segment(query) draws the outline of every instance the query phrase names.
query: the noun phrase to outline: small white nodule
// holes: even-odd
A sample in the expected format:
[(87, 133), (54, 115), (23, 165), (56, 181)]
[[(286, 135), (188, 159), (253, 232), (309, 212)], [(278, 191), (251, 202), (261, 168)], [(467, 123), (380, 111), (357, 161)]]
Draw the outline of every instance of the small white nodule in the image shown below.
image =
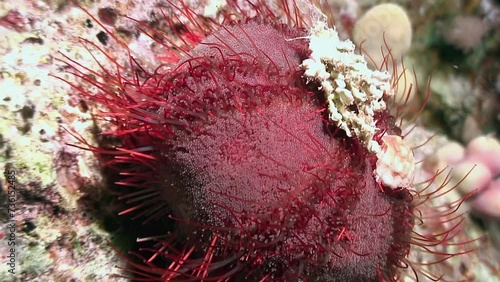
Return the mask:
[(400, 136), (394, 135), (386, 135), (382, 137), (383, 143), (381, 147), (381, 151), (376, 154), (378, 159), (376, 164), (375, 175), (377, 181), (384, 185), (394, 189), (399, 188), (408, 188), (412, 186), (414, 178), (416, 165), (414, 156), (412, 150)]

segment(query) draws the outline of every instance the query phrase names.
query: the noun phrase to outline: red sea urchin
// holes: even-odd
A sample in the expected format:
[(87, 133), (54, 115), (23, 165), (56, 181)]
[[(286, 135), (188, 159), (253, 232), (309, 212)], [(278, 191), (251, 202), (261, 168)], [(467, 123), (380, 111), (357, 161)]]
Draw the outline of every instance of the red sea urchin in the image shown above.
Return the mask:
[[(121, 145), (113, 150), (91, 147), (97, 154), (115, 157), (106, 165), (128, 164), (130, 168), (119, 173), (124, 177), (118, 184), (135, 189), (120, 197), (131, 206), (121, 213), (136, 213), (148, 223), (167, 217), (177, 225), (173, 233), (139, 240), (157, 240), (156, 246), (136, 253), (144, 263), (129, 261), (130, 267), (124, 270), (139, 281), (397, 281), (401, 279), (400, 269), (410, 264), (407, 258), (411, 245), (423, 247), (451, 243), (449, 237), (456, 227), (439, 234), (419, 235), (413, 231), (416, 209), (424, 198), (435, 194), (421, 195), (404, 186), (388, 185), (375, 173), (380, 159), (361, 137), (343, 129), (331, 119), (328, 98), (320, 81), (304, 75), (304, 61), (312, 56), (309, 44), (312, 26), (306, 25), (294, 1), (281, 1), (282, 15), (275, 14), (271, 8), (260, 1), (250, 6), (257, 12), (251, 17), (232, 0), (222, 22), (204, 21), (186, 6), (169, 4), (190, 21), (177, 35), (184, 44), (175, 44), (166, 36), (138, 21), (138, 27), (170, 51), (157, 57), (167, 62), (150, 72), (131, 57), (129, 65), (120, 64), (108, 56), (116, 66), (116, 73), (109, 70), (94, 71), (67, 57), (73, 74), (97, 88), (97, 93), (92, 95), (87, 88), (72, 84), (82, 93), (108, 109), (103, 115), (111, 118), (116, 129), (107, 133), (121, 140)], [(402, 133), (387, 110), (381, 109), (372, 114), (376, 129), (369, 141), (384, 148), (383, 136), (398, 136)], [(362, 111), (355, 104), (347, 108), (354, 113)], [(366, 92), (372, 91), (369, 85), (364, 85)], [(105, 28), (116, 41), (121, 41)], [(383, 104), (385, 96), (376, 101)], [(442, 253), (443, 258), (454, 255)], [(86, 42), (102, 51), (94, 43)], [(287, 24), (280, 22), (283, 16)], [(171, 20), (171, 28), (177, 25)]]

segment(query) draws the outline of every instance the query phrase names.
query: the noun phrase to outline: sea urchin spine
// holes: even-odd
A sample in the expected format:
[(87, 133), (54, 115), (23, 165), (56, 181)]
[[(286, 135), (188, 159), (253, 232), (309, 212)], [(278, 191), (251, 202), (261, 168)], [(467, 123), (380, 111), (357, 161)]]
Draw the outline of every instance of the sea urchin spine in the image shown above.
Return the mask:
[[(170, 51), (157, 57), (163, 63), (152, 72), (131, 57), (128, 65), (118, 63), (110, 55), (106, 56), (117, 68), (113, 71), (105, 68), (95, 71), (70, 58), (65, 58), (74, 75), (98, 89), (95, 95), (78, 84), (71, 84), (83, 94), (108, 108), (103, 116), (112, 118), (114, 130), (108, 133), (122, 142), (116, 149), (90, 148), (99, 155), (114, 156), (106, 165), (127, 164), (129, 168), (120, 172), (123, 178), (118, 184), (135, 189), (120, 197), (131, 206), (121, 213), (135, 213), (147, 223), (166, 217), (176, 225), (174, 233), (140, 240), (157, 240), (156, 247), (135, 253), (144, 263), (129, 261), (130, 267), (124, 270), (139, 281), (302, 281), (397, 281), (401, 278), (400, 270), (410, 264), (407, 258), (413, 244), (425, 249), (433, 244), (452, 243), (448, 237), (457, 227), (426, 237), (414, 233), (416, 206), (421, 205), (422, 195), (411, 190), (414, 160), (409, 149), (400, 157), (404, 144), (393, 118), (384, 107), (391, 90), (361, 81), (359, 89), (352, 86), (353, 77), (335, 64), (343, 57), (317, 57), (309, 44), (316, 33), (300, 11), (306, 7), (315, 11), (310, 4), (300, 6), (295, 1), (280, 1), (281, 13), (260, 1), (245, 1), (256, 13), (250, 17), (235, 1), (229, 1), (222, 23), (201, 18), (184, 4), (170, 4), (174, 12), (165, 17), (181, 43), (175, 45), (170, 38), (143, 23), (136, 22), (138, 28)], [(393, 168), (385, 152), (390, 152), (396, 157), (394, 165), (403, 162), (402, 168)], [(176, 24), (178, 14), (189, 20), (181, 30)], [(353, 122), (349, 115), (362, 115), (367, 123)], [(310, 71), (313, 64), (324, 64), (324, 70)], [(84, 43), (106, 54), (104, 50), (89, 41)], [(346, 51), (347, 60), (359, 58)], [(118, 43), (125, 44), (103, 26)], [(366, 62), (354, 61), (359, 66), (366, 69)], [(380, 72), (371, 72), (372, 77), (385, 75)], [(423, 196), (436, 197), (436, 191)], [(371, 107), (361, 105), (368, 100)], [(445, 258), (454, 254), (441, 254)]]

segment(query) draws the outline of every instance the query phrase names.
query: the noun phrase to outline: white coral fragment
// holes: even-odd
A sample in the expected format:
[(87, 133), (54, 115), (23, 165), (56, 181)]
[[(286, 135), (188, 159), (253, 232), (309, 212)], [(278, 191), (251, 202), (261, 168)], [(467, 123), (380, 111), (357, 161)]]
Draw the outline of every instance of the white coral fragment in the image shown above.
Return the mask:
[(395, 91), (391, 85), (391, 75), (386, 72), (370, 70), (363, 56), (356, 54), (354, 44), (349, 40), (341, 41), (335, 29), (327, 28), (326, 23), (319, 20), (312, 28), (308, 37), (311, 54), (309, 58), (303, 61), (302, 65), (305, 77), (310, 81), (320, 82), (320, 89), (323, 91), (328, 104), (329, 118), (350, 137), (355, 136), (360, 139), (366, 148), (377, 156), (376, 168), (373, 172), (377, 181), (383, 185), (392, 189), (401, 188), (407, 188), (412, 187), (416, 165), (412, 150), (406, 143), (401, 136), (393, 135), (384, 135), (381, 140), (381, 145), (373, 138), (378, 130), (374, 116), (378, 112), (386, 109), (385, 99), (394, 95)]
[(386, 135), (381, 138), (383, 143), (380, 150), (377, 154), (378, 159), (376, 164), (375, 175), (377, 181), (385, 186), (395, 189), (398, 188), (408, 188), (412, 186), (415, 173), (415, 169), (416, 165), (414, 156), (412, 150), (400, 136), (394, 135)]
[(308, 38), (311, 54), (309, 58), (303, 61), (302, 66), (304, 70), (304, 75), (310, 80), (319, 81), (328, 103), (329, 118), (350, 137), (354, 135), (358, 137), (369, 151), (376, 153), (381, 149), (378, 144), (373, 138), (377, 130), (374, 114), (387, 108), (383, 98), (394, 95), (390, 82), (391, 77), (387, 72), (373, 71), (369, 69), (363, 56), (354, 53), (356, 46), (349, 40), (341, 41), (335, 29), (327, 28), (326, 23), (319, 20), (313, 27)]

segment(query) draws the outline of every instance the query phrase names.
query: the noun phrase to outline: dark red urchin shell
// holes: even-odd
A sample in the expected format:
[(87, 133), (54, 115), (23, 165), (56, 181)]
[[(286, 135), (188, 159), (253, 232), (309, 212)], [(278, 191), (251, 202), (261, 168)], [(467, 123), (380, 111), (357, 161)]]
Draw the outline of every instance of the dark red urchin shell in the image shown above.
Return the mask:
[[(169, 71), (144, 72), (145, 80), (105, 71), (103, 83), (91, 82), (103, 92), (93, 97), (108, 108), (118, 127), (112, 134), (121, 140), (122, 146), (115, 151), (95, 149), (97, 153), (117, 156), (112, 163), (134, 164), (132, 169), (120, 171), (125, 178), (119, 183), (138, 190), (121, 196), (133, 206), (121, 213), (136, 212), (148, 222), (167, 216), (176, 224), (175, 232), (159, 242), (154, 250), (145, 250), (139, 254), (145, 264), (130, 262), (131, 268), (124, 270), (140, 281), (268, 281), (275, 280), (298, 281), (395, 281), (399, 279), (398, 267), (405, 267), (413, 224), (412, 194), (406, 189), (388, 189), (375, 182), (373, 174), (377, 157), (365, 149), (357, 138), (347, 136), (328, 121), (323, 94), (314, 83), (307, 84), (299, 64), (309, 56), (307, 30), (269, 22), (259, 17), (239, 22), (227, 21), (191, 50), (185, 60)], [(399, 134), (393, 118), (385, 111), (376, 116), (380, 132), (374, 137), (378, 142), (384, 133)]]
[[(299, 65), (308, 55), (305, 30), (267, 23), (254, 19), (243, 23), (227, 24), (206, 38), (190, 52), (192, 58), (180, 63), (174, 71), (158, 79), (150, 90), (160, 94), (161, 103), (151, 100), (152, 93), (140, 93), (148, 97), (146, 116), (155, 120), (144, 127), (152, 138), (147, 145), (153, 145), (154, 189), (148, 204), (154, 206), (147, 213), (158, 212), (157, 208), (167, 203), (179, 225), (173, 238), (187, 238), (185, 245), (165, 243), (158, 253), (172, 259), (171, 266), (137, 266), (141, 271), (159, 274), (158, 280), (201, 278), (216, 280), (229, 278), (249, 281), (303, 279), (314, 281), (366, 281), (393, 280), (397, 275), (397, 268), (409, 250), (409, 237), (413, 226), (410, 193), (406, 190), (394, 191), (378, 186), (372, 174), (377, 157), (367, 151), (356, 138), (348, 138), (325, 119), (323, 95), (310, 90), (318, 87), (307, 85)], [(179, 254), (163, 252), (167, 247), (182, 249)], [(386, 112), (379, 119), (390, 119)]]

